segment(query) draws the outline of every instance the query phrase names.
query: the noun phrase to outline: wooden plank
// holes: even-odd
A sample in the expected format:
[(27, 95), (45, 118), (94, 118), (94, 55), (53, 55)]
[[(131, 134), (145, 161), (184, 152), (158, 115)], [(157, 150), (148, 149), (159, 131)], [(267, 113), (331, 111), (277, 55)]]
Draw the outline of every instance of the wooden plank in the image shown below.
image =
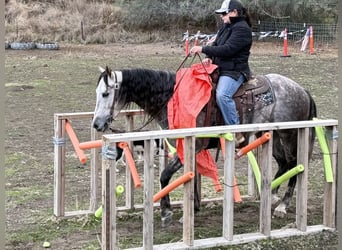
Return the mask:
[(124, 140), (129, 141), (150, 139), (167, 138), (183, 138), (186, 136), (193, 136), (207, 134), (221, 134), (225, 133), (246, 132), (250, 132), (265, 131), (283, 129), (292, 129), (318, 126), (332, 126), (337, 125), (337, 120), (316, 120), (314, 121), (308, 121), (286, 122), (271, 123), (253, 124), (246, 124), (223, 126), (203, 127), (168, 130), (157, 130), (138, 132), (134, 132), (115, 134), (108, 134), (104, 135), (108, 140), (115, 141), (120, 141)]
[(94, 214), (94, 211), (90, 210), (76, 210), (74, 211), (67, 211), (65, 212), (63, 217), (65, 218), (79, 216), (83, 215), (87, 215)]
[[(98, 200), (99, 194), (98, 196), (99, 184), (99, 168), (100, 164), (99, 157), (100, 149), (98, 148), (93, 148), (91, 149), (90, 168), (90, 203), (89, 210), (95, 212), (97, 208), (98, 204)], [(99, 133), (94, 129), (90, 128), (91, 130), (91, 140), (93, 141), (99, 139)]]
[(65, 131), (64, 126), (65, 120), (61, 120), (56, 114), (54, 117), (54, 216), (61, 217), (65, 215)]
[(235, 159), (235, 140), (231, 141), (225, 140), (224, 173), (224, 180), (225, 186), (224, 184), (223, 213), (223, 231), (222, 233), (224, 238), (230, 241), (233, 240), (233, 236), (234, 214), (234, 175), (235, 169), (234, 171)]
[[(125, 172), (126, 179), (125, 194), (126, 192), (125, 202), (127, 207), (132, 208), (134, 207), (134, 185), (133, 180), (129, 166), (128, 168), (127, 166)], [(126, 115), (125, 117), (126, 123), (126, 127), (127, 131), (132, 131), (134, 128), (134, 117), (129, 115)], [(133, 149), (133, 143), (132, 141), (127, 143), (129, 143), (130, 150), (131, 149)]]
[[(194, 182), (194, 178), (188, 182), (184, 184), (184, 191), (183, 214), (183, 242), (189, 246), (193, 246), (194, 238)], [(184, 142), (184, 150), (185, 148), (184, 157), (184, 173), (187, 173), (191, 171), (195, 173), (195, 137), (185, 137)]]
[(307, 197), (308, 199), (307, 190), (308, 179), (309, 161), (308, 155), (309, 153), (309, 128), (299, 128), (298, 131), (298, 135), (297, 160), (297, 164), (302, 164), (304, 167), (304, 171), (297, 175), (297, 183), (296, 206), (296, 225), (298, 229), (302, 231), (306, 231), (307, 225)]
[(117, 249), (116, 232), (116, 198), (115, 194), (116, 180), (115, 161), (107, 157), (105, 150), (110, 146), (110, 142), (104, 141), (102, 149), (103, 153), (102, 162), (102, 215), (102, 241), (101, 246), (102, 250), (112, 250)]
[[(279, 239), (296, 236), (305, 236), (311, 234), (316, 234), (325, 231), (335, 231), (335, 229), (331, 228), (321, 225), (317, 225), (313, 226), (309, 226), (306, 232), (301, 231), (293, 228), (287, 229), (273, 230), (270, 235), (270, 238), (260, 233), (250, 233), (235, 235), (232, 241), (229, 241), (223, 237), (218, 237), (203, 239), (195, 240), (192, 248), (190, 248), (181, 242), (169, 243), (157, 245), (154, 245), (153, 250), (167, 250), (171, 249), (176, 250), (202, 249), (210, 249), (216, 247), (232, 246), (242, 244), (253, 242), (260, 240), (273, 239)], [(125, 250), (144, 250), (140, 247), (135, 248), (130, 248)]]
[(260, 204), (260, 232), (266, 236), (270, 236), (271, 228), (271, 193), (272, 171), (272, 145), (273, 141), (272, 137), (269, 141), (261, 145), (261, 153), (262, 155), (260, 164), (261, 178)]
[[(56, 115), (58, 118), (63, 120), (68, 119), (83, 119), (90, 118), (92, 119), (94, 115), (94, 112), (77, 112), (73, 113), (55, 113), (55, 117)], [(142, 115), (144, 114), (144, 110), (140, 109), (137, 109), (133, 110), (121, 110), (119, 114), (119, 116), (126, 116), (128, 115), (133, 116), (138, 115)]]
[(336, 174), (337, 166), (337, 126), (330, 126), (326, 128), (326, 137), (329, 149), (331, 159), (331, 163), (334, 181), (330, 183), (326, 182), (324, 186), (324, 191), (323, 224), (329, 227), (335, 227), (336, 211), (336, 188), (337, 178)]
[(153, 249), (153, 207), (154, 173), (154, 143), (150, 140), (145, 140), (144, 159), (144, 202), (143, 225), (143, 248), (147, 250)]

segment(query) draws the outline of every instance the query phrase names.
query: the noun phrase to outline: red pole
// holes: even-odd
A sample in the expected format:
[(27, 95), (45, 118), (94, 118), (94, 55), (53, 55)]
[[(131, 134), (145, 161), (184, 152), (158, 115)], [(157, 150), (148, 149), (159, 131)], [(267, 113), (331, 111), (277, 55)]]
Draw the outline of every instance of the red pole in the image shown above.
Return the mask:
[(314, 27), (310, 26), (310, 32), (309, 43), (310, 51), (309, 49), (310, 55), (314, 54), (314, 49), (313, 34), (313, 28)]
[(268, 141), (271, 137), (271, 133), (267, 132), (260, 137), (255, 140), (246, 146), (242, 148), (237, 152), (235, 156), (235, 160), (238, 159), (249, 152), (250, 151), (254, 149), (260, 145)]
[(189, 34), (187, 30), (186, 34), (185, 45), (185, 56), (188, 56), (189, 52)]
[(69, 136), (71, 142), (78, 157), (81, 163), (84, 164), (86, 163), (87, 159), (85, 155), (83, 150), (79, 148), (79, 141), (69, 121), (67, 119), (65, 122), (65, 129), (67, 133)]
[(98, 148), (102, 147), (102, 140), (94, 140), (96, 141), (91, 141), (79, 143), (79, 148), (83, 150), (91, 149), (94, 148)]
[(191, 180), (196, 175), (192, 172), (189, 172), (181, 176), (169, 184), (157, 193), (155, 194), (153, 198), (153, 202), (156, 202), (166, 195), (179, 186)]
[(131, 172), (132, 178), (136, 188), (140, 188), (142, 186), (136, 167), (135, 162), (133, 158), (132, 154), (126, 142), (120, 142), (116, 145), (121, 148), (122, 148), (125, 155), (125, 157)]
[(198, 44), (199, 37), (200, 31), (198, 31), (195, 38), (194, 45), (195, 46), (199, 45)]

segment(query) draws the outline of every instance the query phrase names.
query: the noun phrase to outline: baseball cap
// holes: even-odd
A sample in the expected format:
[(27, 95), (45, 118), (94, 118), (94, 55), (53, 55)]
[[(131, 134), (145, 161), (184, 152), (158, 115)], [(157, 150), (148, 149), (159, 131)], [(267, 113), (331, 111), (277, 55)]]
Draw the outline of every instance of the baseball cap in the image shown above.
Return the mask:
[(239, 1), (235, 0), (224, 0), (222, 3), (221, 8), (216, 10), (215, 11), (216, 14), (228, 13), (230, 11), (235, 9), (237, 10), (241, 10), (243, 7), (241, 3)]

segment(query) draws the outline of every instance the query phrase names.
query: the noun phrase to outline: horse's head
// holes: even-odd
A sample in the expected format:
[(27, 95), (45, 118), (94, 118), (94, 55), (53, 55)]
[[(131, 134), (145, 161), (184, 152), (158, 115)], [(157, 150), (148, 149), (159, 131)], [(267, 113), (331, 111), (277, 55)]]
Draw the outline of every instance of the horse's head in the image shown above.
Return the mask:
[(118, 101), (119, 92), (120, 86), (122, 82), (122, 72), (118, 71), (114, 72), (107, 67), (104, 69), (99, 67), (101, 74), (98, 81), (96, 91), (96, 105), (94, 113), (93, 123), (93, 127), (98, 131), (103, 132), (108, 129), (111, 122), (117, 116), (120, 111), (116, 109)]

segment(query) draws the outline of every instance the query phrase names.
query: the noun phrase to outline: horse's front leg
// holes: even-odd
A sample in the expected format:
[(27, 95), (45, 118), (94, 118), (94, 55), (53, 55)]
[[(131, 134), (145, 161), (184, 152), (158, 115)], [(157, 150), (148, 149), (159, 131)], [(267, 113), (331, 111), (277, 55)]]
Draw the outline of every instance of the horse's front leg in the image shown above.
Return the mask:
[[(293, 176), (293, 177), (289, 179), (287, 190), (284, 195), (284, 196), (279, 204), (275, 209), (274, 212), (274, 216), (282, 218), (287, 214), (287, 209), (293, 196), (294, 191), (297, 179), (297, 176)], [(292, 162), (293, 163), (289, 165), (292, 166), (286, 170), (289, 170), (296, 165)]]
[[(161, 189), (167, 186), (174, 173), (178, 171), (183, 165), (178, 157), (178, 155), (171, 160), (161, 174), (160, 181), (161, 185)], [(169, 225), (171, 223), (172, 219), (173, 212), (171, 211), (170, 198), (168, 193), (167, 195), (162, 198), (161, 199), (160, 203), (161, 207), (161, 214), (162, 226), (165, 227)]]
[(274, 212), (274, 216), (282, 218), (286, 215), (287, 211), (287, 209), (293, 196), (294, 191), (297, 179), (297, 176), (293, 176), (295, 177), (290, 178), (287, 190), (284, 196), (279, 205), (275, 208)]

